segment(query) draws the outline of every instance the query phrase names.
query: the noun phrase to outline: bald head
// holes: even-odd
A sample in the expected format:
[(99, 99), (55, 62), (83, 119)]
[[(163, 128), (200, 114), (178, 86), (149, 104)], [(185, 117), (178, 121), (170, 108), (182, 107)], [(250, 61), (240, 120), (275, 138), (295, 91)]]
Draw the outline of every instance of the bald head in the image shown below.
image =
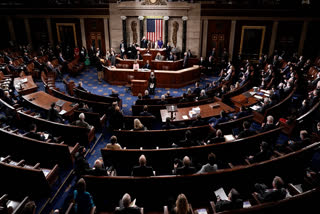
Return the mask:
[(187, 156), (186, 155), (183, 159), (183, 165), (186, 166), (190, 166), (191, 162), (190, 158)]
[(84, 121), (85, 117), (84, 113), (80, 113), (79, 118), (80, 120)]
[(146, 159), (145, 155), (141, 155), (139, 158), (139, 163), (141, 166), (145, 166), (146, 164)]
[(126, 208), (130, 206), (131, 200), (131, 196), (127, 193), (125, 193), (122, 199), (123, 206)]

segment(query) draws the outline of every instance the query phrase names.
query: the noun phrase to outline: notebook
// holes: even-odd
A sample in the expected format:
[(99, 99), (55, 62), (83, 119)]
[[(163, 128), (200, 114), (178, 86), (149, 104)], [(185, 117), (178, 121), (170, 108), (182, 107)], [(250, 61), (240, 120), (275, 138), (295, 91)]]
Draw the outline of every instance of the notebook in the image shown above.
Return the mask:
[[(247, 98), (251, 97), (253, 95), (249, 92), (244, 92), (243, 95), (244, 96)], [(255, 92), (254, 91), (254, 93), (255, 93)]]
[(201, 209), (196, 209), (195, 212), (199, 214), (207, 214), (207, 210), (203, 208)]
[(57, 106), (62, 107), (63, 106), (65, 102), (61, 100), (58, 100), (56, 103)]
[(250, 201), (244, 201), (243, 204), (243, 208), (247, 208), (252, 206), (251, 205)]

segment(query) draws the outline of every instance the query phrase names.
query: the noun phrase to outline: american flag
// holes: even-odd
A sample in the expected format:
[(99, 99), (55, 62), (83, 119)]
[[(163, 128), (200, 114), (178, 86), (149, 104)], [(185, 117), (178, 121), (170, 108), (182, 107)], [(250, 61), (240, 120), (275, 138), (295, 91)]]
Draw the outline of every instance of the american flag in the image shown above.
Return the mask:
[(160, 38), (161, 37), (162, 39), (163, 27), (163, 20), (161, 19), (147, 19), (147, 40), (150, 40), (154, 42)]

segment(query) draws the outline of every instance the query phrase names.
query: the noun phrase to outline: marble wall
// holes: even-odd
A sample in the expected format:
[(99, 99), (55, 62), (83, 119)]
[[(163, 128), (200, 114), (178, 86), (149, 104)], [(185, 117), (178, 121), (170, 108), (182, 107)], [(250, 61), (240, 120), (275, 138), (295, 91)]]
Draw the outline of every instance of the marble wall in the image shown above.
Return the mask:
[[(191, 50), (193, 54), (199, 56), (200, 48), (200, 39), (201, 35), (200, 28), (201, 20), (200, 22), (201, 10), (200, 4), (196, 3), (190, 4), (186, 2), (168, 2), (167, 5), (144, 5), (140, 2), (122, 2), (118, 3), (110, 4), (109, 11), (110, 9), (110, 20), (109, 27), (110, 33), (111, 47), (112, 47), (119, 51), (119, 44), (123, 37), (122, 32), (122, 21), (121, 16), (127, 16), (126, 24), (127, 32), (128, 33), (127, 38), (128, 44), (132, 42), (131, 23), (134, 19), (137, 23), (138, 41), (142, 40), (141, 39), (139, 33), (140, 27), (139, 23), (138, 16), (169, 16), (169, 27), (168, 31), (169, 37), (169, 41), (172, 41), (172, 23), (176, 20), (179, 24), (179, 29), (177, 37), (177, 45), (180, 50), (182, 49), (182, 41), (183, 25), (182, 16), (188, 16), (187, 25), (187, 41), (186, 48)], [(144, 26), (144, 30), (146, 33), (146, 26)]]

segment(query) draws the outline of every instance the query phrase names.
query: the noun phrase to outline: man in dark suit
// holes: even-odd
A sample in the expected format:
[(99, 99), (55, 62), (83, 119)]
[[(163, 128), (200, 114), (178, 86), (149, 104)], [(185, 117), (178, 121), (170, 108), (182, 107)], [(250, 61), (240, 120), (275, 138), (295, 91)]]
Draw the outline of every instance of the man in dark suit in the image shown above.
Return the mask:
[(4, 97), (2, 98), (4, 102), (5, 102), (10, 105), (13, 106), (16, 102), (10, 95), (8, 91), (4, 91)]
[(307, 131), (305, 130), (301, 130), (300, 133), (300, 140), (298, 141), (293, 141), (289, 140), (288, 143), (290, 148), (296, 151), (297, 150), (298, 150), (304, 147), (309, 145), (310, 143), (311, 145), (311, 140)]
[(260, 133), (266, 132), (272, 130), (276, 128), (276, 125), (274, 125), (274, 120), (273, 116), (269, 115), (268, 117), (267, 115), (267, 122), (262, 124), (262, 129), (261, 127)]
[(172, 47), (171, 46), (169, 42), (168, 42), (166, 46), (166, 55), (168, 58), (171, 52)]
[(115, 210), (115, 214), (141, 214), (140, 208), (133, 204), (132, 204), (131, 200), (131, 196), (127, 193), (125, 193), (121, 201), (120, 202), (120, 208)]
[(139, 60), (143, 60), (143, 58), (140, 52), (141, 51), (137, 51), (137, 53), (134, 58), (135, 59)]
[(166, 99), (165, 95), (161, 95), (161, 100), (157, 102), (157, 105), (165, 105), (169, 103), (164, 99)]
[(96, 176), (107, 176), (108, 174), (107, 170), (103, 167), (103, 162), (99, 159), (97, 159), (94, 163), (94, 168), (90, 170), (89, 170), (87, 174), (93, 175)]
[(195, 84), (195, 88), (193, 92), (194, 95), (199, 96), (201, 91), (200, 87), (199, 86), (199, 82), (196, 82)]
[(27, 52), (25, 52), (23, 58), (24, 64), (26, 65), (30, 63), (31, 59), (29, 57)]
[(162, 129), (168, 130), (171, 129), (175, 129), (176, 127), (172, 124), (171, 123), (171, 118), (169, 117), (166, 118), (166, 122), (162, 127)]
[(34, 67), (40, 71), (41, 72), (44, 68), (43, 64), (40, 63), (37, 59), (37, 57), (34, 57), (33, 59)]
[(148, 166), (146, 166), (146, 161), (147, 163), (146, 157), (143, 155), (142, 154), (139, 158), (139, 166), (135, 166), (132, 171), (132, 176), (154, 176), (153, 169), (152, 167)]
[(12, 71), (13, 73), (19, 70), (18, 69), (16, 66), (14, 66), (12, 61), (9, 61), (9, 63), (8, 67), (11, 73)]
[(172, 52), (171, 51), (167, 59), (169, 61), (174, 61), (174, 56)]
[(258, 111), (262, 114), (269, 108), (271, 107), (271, 103), (269, 98), (264, 98), (264, 102), (261, 107)]
[(9, 64), (10, 61), (12, 61), (12, 58), (9, 57), (7, 52), (4, 52), (4, 62), (7, 64)]
[(81, 90), (85, 92), (87, 92), (87, 91), (84, 87), (83, 89), (83, 85), (81, 81), (78, 83), (77, 89)]
[(207, 141), (208, 144), (212, 144), (217, 143), (224, 142), (225, 140), (224, 136), (221, 130), (219, 128), (216, 132), (216, 136), (212, 138)]
[(174, 144), (173, 143), (173, 147), (187, 147), (201, 145), (198, 142), (193, 140), (192, 138), (192, 134), (190, 130), (187, 130), (185, 133), (185, 137), (184, 139), (179, 141)]
[(257, 132), (250, 130), (250, 126), (251, 126), (250, 122), (246, 121), (244, 121), (243, 124), (243, 131), (241, 131), (237, 137), (238, 138), (243, 138), (251, 136), (257, 134), (255, 133)]
[(140, 116), (154, 116), (152, 114), (148, 112), (148, 106), (146, 105), (144, 105), (143, 112), (140, 112)]
[(197, 114), (196, 120), (193, 121), (191, 125), (193, 127), (206, 125), (207, 123), (202, 119), (200, 114)]
[(282, 179), (278, 176), (275, 176), (272, 183), (272, 189), (268, 189), (268, 187), (264, 184), (255, 184), (255, 187), (256, 191), (259, 201), (263, 202), (267, 202), (276, 201), (283, 199), (286, 197), (286, 191), (284, 188), (284, 183)]
[(37, 126), (35, 124), (31, 124), (30, 129), (30, 131), (24, 136), (27, 137), (41, 141), (45, 140), (44, 134), (39, 132), (37, 132)]
[(151, 69), (151, 67), (149, 63), (149, 60), (147, 60), (145, 65), (142, 67), (145, 69)]
[(59, 113), (58, 110), (55, 109), (56, 104), (54, 101), (51, 105), (51, 107), (48, 112), (48, 117), (46, 118), (50, 121), (56, 122), (60, 122), (60, 123), (64, 121), (64, 120)]
[(150, 99), (151, 98), (149, 94), (149, 91), (147, 90), (145, 90), (144, 96), (141, 98), (146, 99)]
[(189, 157), (187, 156), (186, 155), (183, 159), (183, 165), (184, 166), (180, 167), (179, 168), (177, 163), (174, 164), (174, 174), (179, 175), (184, 175), (193, 174), (197, 171), (196, 170), (195, 168), (191, 166), (191, 161)]
[(187, 52), (184, 53), (183, 64), (183, 68), (186, 68), (188, 65), (188, 57)]
[(227, 122), (229, 119), (225, 111), (223, 110), (221, 110), (220, 113), (220, 118), (218, 118), (212, 117), (208, 122), (213, 128), (220, 123)]
[(148, 44), (148, 41), (145, 36), (144, 36), (141, 41), (140, 47), (143, 48), (147, 48)]
[(263, 162), (261, 161), (269, 160), (272, 155), (272, 152), (270, 151), (268, 143), (263, 141), (260, 146), (260, 151), (254, 155), (249, 156), (248, 158), (250, 163)]
[(216, 52), (215, 48), (212, 48), (212, 50), (209, 55), (213, 57), (214, 59), (216, 56)]
[(219, 198), (217, 199), (216, 206), (215, 205), (217, 213), (218, 212), (222, 212), (228, 210), (238, 209), (243, 208), (243, 201), (240, 197), (240, 195), (237, 190), (233, 189), (231, 189), (228, 195), (228, 200), (223, 200)]

